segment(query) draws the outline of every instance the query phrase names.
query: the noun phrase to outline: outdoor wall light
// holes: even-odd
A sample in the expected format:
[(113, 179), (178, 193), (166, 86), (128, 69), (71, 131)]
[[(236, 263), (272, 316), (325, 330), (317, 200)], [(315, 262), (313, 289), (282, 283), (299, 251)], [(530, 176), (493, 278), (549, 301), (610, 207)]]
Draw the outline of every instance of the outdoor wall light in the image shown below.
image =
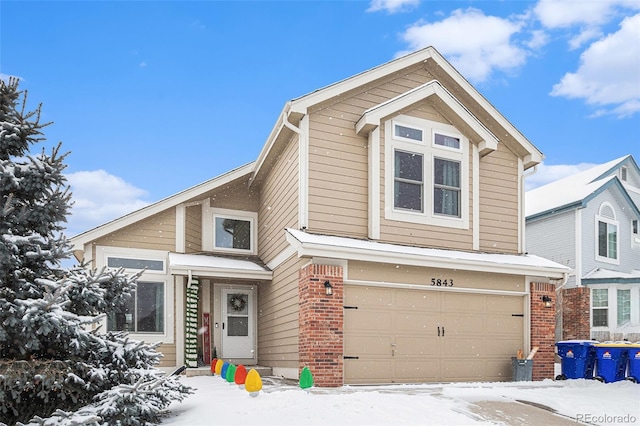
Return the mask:
[(329, 296), (333, 294), (333, 288), (330, 282), (328, 280), (324, 282), (325, 292), (327, 296)]
[(544, 306), (548, 308), (552, 307), (552, 300), (550, 296), (545, 295), (543, 296), (542, 297), (542, 301), (544, 302)]

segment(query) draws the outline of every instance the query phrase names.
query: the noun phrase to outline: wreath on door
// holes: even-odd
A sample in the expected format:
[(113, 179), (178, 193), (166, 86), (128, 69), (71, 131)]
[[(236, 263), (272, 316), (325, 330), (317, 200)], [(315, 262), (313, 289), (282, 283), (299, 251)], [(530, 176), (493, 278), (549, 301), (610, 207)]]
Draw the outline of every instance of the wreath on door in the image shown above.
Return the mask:
[(229, 304), (232, 310), (236, 312), (240, 312), (244, 311), (247, 302), (244, 294), (232, 294), (229, 300)]

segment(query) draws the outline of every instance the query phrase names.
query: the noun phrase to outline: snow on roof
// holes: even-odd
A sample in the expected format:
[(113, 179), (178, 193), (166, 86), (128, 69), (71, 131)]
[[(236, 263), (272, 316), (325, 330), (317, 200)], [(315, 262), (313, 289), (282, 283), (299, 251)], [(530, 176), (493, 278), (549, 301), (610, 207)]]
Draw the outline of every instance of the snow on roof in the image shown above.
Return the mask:
[(598, 190), (611, 180), (615, 178), (615, 175), (608, 176), (602, 180), (602, 176), (618, 165), (629, 156), (625, 156), (591, 168), (526, 192), (525, 197), (525, 216), (529, 217), (545, 212), (559, 209), (563, 207), (567, 207), (580, 202)]
[(194, 275), (212, 275), (220, 277), (254, 278), (271, 279), (272, 275), (271, 271), (253, 261), (249, 260), (219, 256), (202, 254), (184, 254), (171, 252), (169, 255), (169, 263), (172, 274), (188, 274), (189, 270)]
[(459, 251), (398, 245), (373, 241), (333, 236), (312, 234), (292, 229), (287, 229), (287, 238), (298, 250), (299, 255), (303, 255), (364, 260), (390, 263), (481, 271), (560, 277), (572, 270), (568, 267), (534, 255), (517, 255)]
[(584, 275), (581, 279), (594, 280), (621, 280), (619, 279), (627, 280), (631, 280), (635, 279), (640, 280), (640, 270), (634, 270), (629, 273), (601, 268), (595, 268)]

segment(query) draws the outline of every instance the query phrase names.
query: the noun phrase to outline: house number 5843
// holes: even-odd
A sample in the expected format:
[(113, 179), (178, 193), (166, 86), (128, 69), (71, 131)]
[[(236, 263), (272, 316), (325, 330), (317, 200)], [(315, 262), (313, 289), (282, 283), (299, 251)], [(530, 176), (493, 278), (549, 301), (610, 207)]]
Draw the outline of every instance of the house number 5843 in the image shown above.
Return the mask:
[(431, 278), (431, 286), (432, 286), (453, 287), (454, 283), (453, 279), (441, 279)]

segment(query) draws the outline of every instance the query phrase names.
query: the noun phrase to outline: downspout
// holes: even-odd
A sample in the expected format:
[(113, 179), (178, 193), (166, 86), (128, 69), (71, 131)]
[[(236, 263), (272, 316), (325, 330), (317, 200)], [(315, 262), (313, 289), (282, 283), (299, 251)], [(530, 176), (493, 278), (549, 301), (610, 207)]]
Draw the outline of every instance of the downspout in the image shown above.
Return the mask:
[(298, 135), (298, 174), (299, 172), (298, 181), (298, 215), (299, 229), (306, 230), (308, 223), (308, 175), (309, 171), (308, 156), (308, 142), (302, 129), (292, 124), (288, 119), (292, 104), (291, 101), (288, 101), (282, 116), (282, 121), (283, 125)]

